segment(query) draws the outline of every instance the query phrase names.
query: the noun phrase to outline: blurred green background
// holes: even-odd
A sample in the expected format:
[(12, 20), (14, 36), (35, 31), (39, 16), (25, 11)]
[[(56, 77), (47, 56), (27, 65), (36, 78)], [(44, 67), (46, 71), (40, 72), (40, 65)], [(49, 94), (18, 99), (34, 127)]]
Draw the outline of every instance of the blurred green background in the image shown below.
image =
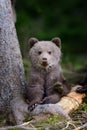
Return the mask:
[(54, 37), (60, 37), (62, 42), (63, 62), (62, 60), (63, 65), (66, 69), (74, 71), (78, 69), (79, 69), (87, 64), (87, 38), (87, 0), (66, 0), (68, 1), (62, 0), (53, 0), (55, 1), (49, 0), (17, 0), (16, 3), (16, 8), (17, 18), (16, 27), (19, 41), (23, 58), (24, 60), (26, 70), (25, 68), (26, 73), (27, 73), (26, 69), (28, 69), (27, 56), (28, 58), (28, 39), (31, 37), (35, 37), (41, 40), (50, 40)]

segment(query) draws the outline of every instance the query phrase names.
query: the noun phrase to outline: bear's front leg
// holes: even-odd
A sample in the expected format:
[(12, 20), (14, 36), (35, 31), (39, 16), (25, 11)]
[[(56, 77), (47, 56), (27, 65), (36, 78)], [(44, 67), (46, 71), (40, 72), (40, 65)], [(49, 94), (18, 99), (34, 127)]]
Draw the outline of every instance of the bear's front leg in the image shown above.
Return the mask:
[(43, 97), (43, 92), (44, 94), (43, 89), (41, 89), (41, 86), (37, 85), (39, 86), (35, 85), (37, 86), (31, 86), (33, 85), (29, 86), (27, 91), (27, 95), (29, 102), (28, 110), (31, 111), (39, 104), (40, 104)]
[(44, 90), (43, 85), (44, 87), (44, 81), (42, 76), (41, 73), (33, 68), (31, 68), (30, 75), (29, 83), (27, 89), (27, 97), (29, 101), (29, 103), (28, 110), (31, 111), (36, 107), (36, 105), (40, 104), (42, 100), (44, 94)]
[(32, 100), (29, 104), (28, 108), (28, 112), (29, 110), (30, 112), (34, 110), (37, 105), (41, 103), (40, 97), (39, 99)]
[(48, 104), (52, 103), (53, 104), (57, 103), (60, 99), (60, 94), (59, 96), (56, 92), (55, 94), (51, 95), (48, 96), (43, 99), (42, 104)]
[(62, 83), (58, 81), (58, 83), (57, 81), (54, 85), (54, 90), (55, 90), (60, 94), (62, 94), (64, 90), (63, 88), (63, 84)]

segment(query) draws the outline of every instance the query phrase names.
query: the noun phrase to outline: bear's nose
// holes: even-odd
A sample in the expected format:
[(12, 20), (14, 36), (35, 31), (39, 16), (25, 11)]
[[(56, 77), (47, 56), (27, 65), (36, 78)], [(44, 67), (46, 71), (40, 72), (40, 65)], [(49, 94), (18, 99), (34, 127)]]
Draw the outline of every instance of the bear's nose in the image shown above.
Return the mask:
[(43, 58), (43, 61), (47, 61), (47, 58)]

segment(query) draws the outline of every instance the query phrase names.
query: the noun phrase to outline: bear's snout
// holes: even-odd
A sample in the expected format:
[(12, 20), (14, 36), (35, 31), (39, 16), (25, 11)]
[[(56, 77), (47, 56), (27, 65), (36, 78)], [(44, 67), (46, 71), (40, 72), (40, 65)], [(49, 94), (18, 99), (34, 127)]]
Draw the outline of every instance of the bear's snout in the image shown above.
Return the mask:
[(42, 58), (43, 61), (47, 61), (47, 58)]
[(44, 67), (46, 67), (48, 65), (47, 58), (42, 58), (42, 63), (40, 64)]

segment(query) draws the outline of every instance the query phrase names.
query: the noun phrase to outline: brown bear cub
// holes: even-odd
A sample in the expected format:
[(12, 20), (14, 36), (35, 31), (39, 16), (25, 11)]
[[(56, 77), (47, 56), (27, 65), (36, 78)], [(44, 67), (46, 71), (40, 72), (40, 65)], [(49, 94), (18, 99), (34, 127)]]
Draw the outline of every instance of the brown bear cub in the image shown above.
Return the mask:
[(30, 50), (29, 51), (29, 57), (31, 65), (30, 72), (30, 77), (29, 84), (27, 90), (27, 96), (30, 102), (28, 109), (30, 110), (30, 111), (34, 109), (35, 105), (40, 104), (56, 103), (60, 100), (62, 96), (66, 95), (70, 92), (71, 88), (66, 82), (66, 81), (63, 76), (61, 66), (60, 64), (61, 60), (61, 42), (60, 38), (55, 38), (50, 41), (39, 41), (38, 39), (34, 38), (30, 38), (29, 41)]

